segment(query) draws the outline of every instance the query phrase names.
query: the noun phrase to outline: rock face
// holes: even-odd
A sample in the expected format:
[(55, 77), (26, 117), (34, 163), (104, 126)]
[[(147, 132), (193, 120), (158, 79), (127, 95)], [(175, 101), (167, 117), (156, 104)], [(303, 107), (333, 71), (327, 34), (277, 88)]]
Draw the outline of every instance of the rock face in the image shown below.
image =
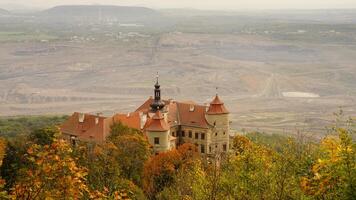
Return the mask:
[(151, 9), (143, 7), (135, 7), (117, 6), (95, 5), (66, 5), (62, 6), (58, 6), (44, 11), (40, 14), (55, 18), (59, 20), (65, 20), (69, 19), (74, 20), (95, 20), (93, 21), (100, 20), (117, 20), (121, 21), (130, 22), (139, 21), (159, 17), (160, 15), (159, 13)]

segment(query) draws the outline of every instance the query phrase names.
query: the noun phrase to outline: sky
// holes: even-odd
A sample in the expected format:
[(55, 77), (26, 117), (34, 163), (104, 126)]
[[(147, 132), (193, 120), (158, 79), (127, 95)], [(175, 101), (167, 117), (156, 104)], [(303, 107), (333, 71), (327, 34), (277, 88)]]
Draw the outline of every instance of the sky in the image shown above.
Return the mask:
[(333, 9), (352, 8), (356, 8), (356, 0), (0, 0), (0, 7), (12, 9), (16, 7), (23, 8), (49, 8), (57, 5), (72, 4), (99, 4), (103, 5), (107, 4), (114, 5), (143, 6), (153, 8), (191, 8), (198, 9), (221, 10), (262, 9)]

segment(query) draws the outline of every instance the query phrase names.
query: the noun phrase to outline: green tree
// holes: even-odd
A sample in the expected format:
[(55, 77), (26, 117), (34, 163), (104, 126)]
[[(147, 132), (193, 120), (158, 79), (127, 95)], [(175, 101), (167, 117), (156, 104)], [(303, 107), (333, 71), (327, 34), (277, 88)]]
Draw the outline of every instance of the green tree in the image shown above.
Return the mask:
[(150, 146), (147, 140), (142, 136), (138, 134), (125, 134), (127, 135), (122, 135), (115, 137), (111, 137), (110, 140), (117, 148), (117, 153), (115, 156), (115, 158), (120, 165), (120, 168), (122, 172), (123, 177), (127, 179), (131, 180), (138, 185), (141, 185), (141, 179), (143, 171), (144, 164), (151, 154)]
[(5, 190), (10, 191), (10, 190), (14, 185), (17, 179), (19, 172), (20, 169), (24, 168), (28, 165), (28, 161), (24, 158), (24, 154), (26, 154), (27, 149), (30, 145), (27, 141), (27, 137), (23, 136), (17, 136), (7, 141), (7, 143), (5, 151), (5, 155), (2, 161), (2, 164), (0, 168), (1, 175), (2, 177), (5, 181), (5, 187), (4, 185)]
[(61, 135), (59, 128), (55, 126), (50, 126), (52, 127), (48, 127), (37, 129), (31, 132), (29, 136), (29, 140), (37, 144), (42, 145), (49, 145), (57, 138)]
[(109, 140), (114, 138), (118, 136), (129, 135), (133, 135), (137, 134), (139, 135), (143, 135), (142, 132), (136, 129), (132, 128), (129, 127), (124, 125), (120, 122), (116, 123), (114, 123), (111, 127), (111, 131), (109, 136)]

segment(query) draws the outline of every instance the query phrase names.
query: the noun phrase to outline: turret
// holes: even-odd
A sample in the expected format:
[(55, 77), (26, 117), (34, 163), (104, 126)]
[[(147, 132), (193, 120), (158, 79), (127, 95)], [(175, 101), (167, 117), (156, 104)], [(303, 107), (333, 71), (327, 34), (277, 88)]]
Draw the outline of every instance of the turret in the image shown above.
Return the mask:
[(158, 109), (153, 116), (153, 117), (148, 120), (145, 128), (147, 137), (155, 152), (159, 152), (166, 151), (172, 148), (170, 141), (170, 128), (163, 115)]
[(205, 117), (207, 121), (212, 127), (211, 139), (212, 143), (212, 149), (214, 149), (216, 153), (217, 152), (225, 152), (228, 150), (229, 146), (229, 132), (230, 128), (229, 123), (229, 112), (224, 105), (224, 104), (220, 99), (217, 93), (214, 99), (210, 103), (209, 107), (207, 109)]

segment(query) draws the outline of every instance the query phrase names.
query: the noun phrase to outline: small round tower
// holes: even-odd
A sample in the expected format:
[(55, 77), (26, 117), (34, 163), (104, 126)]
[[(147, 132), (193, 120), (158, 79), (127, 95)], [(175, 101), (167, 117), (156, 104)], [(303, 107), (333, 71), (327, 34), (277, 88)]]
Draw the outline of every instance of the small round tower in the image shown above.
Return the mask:
[(211, 143), (212, 149), (213, 149), (217, 152), (224, 152), (228, 151), (229, 145), (229, 132), (230, 128), (229, 121), (229, 112), (224, 105), (223, 101), (221, 101), (217, 93), (214, 99), (210, 103), (209, 107), (208, 107), (206, 112), (205, 117), (208, 123), (212, 126), (211, 133)]

